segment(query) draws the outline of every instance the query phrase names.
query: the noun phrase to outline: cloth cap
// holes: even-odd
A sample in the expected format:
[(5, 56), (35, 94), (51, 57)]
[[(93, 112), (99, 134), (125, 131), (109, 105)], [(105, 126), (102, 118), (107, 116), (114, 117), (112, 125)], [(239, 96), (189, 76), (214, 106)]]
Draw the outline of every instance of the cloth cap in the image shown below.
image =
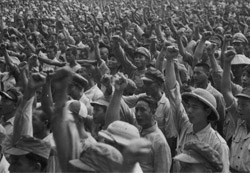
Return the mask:
[(12, 155), (25, 155), (29, 153), (32, 153), (39, 156), (44, 158), (47, 159), (49, 158), (51, 147), (49, 143), (45, 141), (29, 136), (22, 136), (14, 145), (14, 146), (6, 150), (6, 153)]
[(232, 65), (239, 65), (250, 64), (250, 59), (244, 55), (238, 54), (236, 55), (235, 56), (232, 61), (231, 64)]
[(114, 172), (120, 169), (123, 163), (123, 157), (121, 153), (115, 148), (110, 145), (109, 145), (102, 143), (95, 143), (97, 144), (90, 145), (86, 150), (82, 152), (79, 159), (71, 160), (70, 159), (70, 164), (82, 170), (88, 171), (105, 172)]
[(88, 80), (86, 79), (82, 76), (76, 73), (74, 73), (72, 79), (74, 84), (77, 84), (84, 88), (88, 83)]
[(22, 93), (16, 88), (13, 87), (11, 88), (6, 91), (0, 91), (0, 95), (9, 99), (15, 102), (16, 103), (17, 103), (21, 100), (22, 96)]
[(148, 49), (143, 47), (140, 47), (135, 50), (135, 54), (139, 53), (140, 54), (144, 55), (145, 56), (151, 61), (151, 54)]
[(216, 121), (220, 118), (218, 113), (216, 109), (217, 107), (217, 103), (215, 98), (211, 93), (204, 89), (198, 88), (196, 88), (190, 92), (186, 92), (182, 94), (182, 99), (183, 97), (184, 102), (187, 102), (189, 98), (195, 98), (197, 99), (209, 107), (212, 111), (208, 118), (211, 121)]
[(110, 141), (115, 142), (121, 145), (126, 146), (129, 144), (130, 140), (135, 139), (141, 138), (140, 137), (140, 135), (138, 129), (134, 126), (128, 123), (121, 121), (115, 121), (108, 126), (107, 130), (103, 130), (98, 133), (99, 135), (100, 136)]
[(242, 43), (246, 43), (247, 45), (248, 41), (247, 38), (241, 33), (236, 33), (235, 35), (234, 33), (233, 39), (233, 43), (238, 42)]
[(157, 82), (161, 84), (165, 83), (164, 82), (164, 77), (162, 73), (158, 70), (155, 68), (152, 67), (148, 68), (146, 72), (144, 77), (142, 77), (142, 80), (145, 81), (153, 82)]
[(243, 89), (241, 93), (237, 94), (236, 97), (242, 97), (250, 99), (250, 88), (248, 87), (247, 87)]
[(80, 116), (81, 117), (86, 118), (88, 114), (87, 107), (81, 102), (77, 100), (71, 100), (67, 102), (69, 111), (70, 111), (75, 114)]
[(104, 106), (108, 107), (109, 105), (109, 100), (108, 99), (104, 97), (101, 97), (95, 101), (91, 102), (91, 104), (92, 106), (97, 105)]
[(202, 163), (206, 165), (212, 170), (216, 172), (221, 172), (223, 168), (223, 166), (221, 158), (218, 152), (211, 147), (210, 148), (209, 144), (198, 141), (193, 141), (185, 144), (184, 148), (184, 152), (174, 157), (174, 160), (176, 160), (187, 163)]

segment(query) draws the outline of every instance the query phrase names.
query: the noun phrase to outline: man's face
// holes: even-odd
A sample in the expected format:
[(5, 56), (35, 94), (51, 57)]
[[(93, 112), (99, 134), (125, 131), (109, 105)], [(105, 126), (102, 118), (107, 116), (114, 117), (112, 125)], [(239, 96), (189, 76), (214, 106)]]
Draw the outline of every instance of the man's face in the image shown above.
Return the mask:
[(147, 102), (143, 101), (139, 101), (136, 105), (135, 111), (136, 119), (138, 123), (142, 128), (147, 127), (151, 124), (153, 117), (153, 113)]
[(108, 67), (112, 69), (115, 68), (119, 67), (120, 65), (120, 64), (115, 57), (111, 56), (113, 57), (110, 57), (109, 61), (108, 59)]
[(195, 67), (193, 73), (193, 78), (194, 82), (196, 85), (200, 85), (204, 83), (208, 78), (208, 77), (203, 68), (204, 67)]
[(16, 109), (16, 105), (15, 102), (6, 97), (3, 96), (0, 101), (0, 116), (7, 116), (13, 113), (13, 111), (14, 113)]
[(159, 89), (159, 85), (155, 82), (143, 81), (145, 88), (144, 86), (145, 90), (145, 91), (148, 96), (152, 96), (153, 97), (158, 93)]
[(101, 48), (100, 51), (101, 58), (105, 61), (107, 61), (109, 54), (109, 50), (106, 48)]
[(54, 59), (56, 55), (56, 51), (55, 53), (54, 49), (50, 48), (51, 49), (48, 49), (47, 55), (49, 59)]
[(44, 131), (46, 127), (45, 121), (44, 123), (41, 119), (41, 115), (42, 116), (40, 112), (36, 112), (32, 114), (34, 115), (32, 117), (33, 133), (36, 138), (36, 134), (38, 134)]
[(10, 173), (15, 172), (40, 172), (40, 170), (36, 170), (35, 164), (34, 166), (31, 161), (26, 158), (25, 155), (15, 156), (16, 155), (11, 155), (10, 158), (10, 165), (9, 169)]
[(244, 46), (243, 43), (239, 42), (235, 42), (234, 41), (233, 46), (237, 54), (242, 54), (244, 50)]
[(136, 67), (138, 68), (142, 68), (146, 67), (147, 63), (147, 60), (145, 56), (139, 53), (138, 52), (135, 56), (135, 58), (134, 62)]
[(68, 91), (69, 97), (70, 95), (73, 99), (78, 100), (79, 100), (79, 97), (81, 97), (83, 93), (82, 94), (83, 90), (76, 85), (74, 84), (70, 84), (68, 88)]
[(187, 116), (188, 114), (189, 119), (192, 124), (198, 124), (202, 122), (207, 121), (207, 117), (209, 114), (205, 109), (203, 104), (198, 100), (194, 98), (190, 98), (188, 101), (187, 105), (186, 106)]
[(105, 119), (105, 116), (106, 112), (103, 106), (98, 105), (94, 104), (96, 105), (93, 105), (93, 119), (94, 123), (99, 124), (103, 124)]
[(249, 116), (250, 108), (250, 99), (245, 98), (243, 97), (239, 97), (238, 100), (238, 109), (239, 115), (242, 120), (245, 120), (249, 122), (250, 118)]
[(71, 53), (73, 52), (69, 50), (69, 51), (66, 52), (66, 58), (67, 62), (72, 63), (74, 60), (75, 62), (75, 56)]
[(242, 86), (243, 88), (248, 87), (250, 86), (250, 74), (247, 73), (247, 71), (245, 71), (242, 73), (241, 80)]

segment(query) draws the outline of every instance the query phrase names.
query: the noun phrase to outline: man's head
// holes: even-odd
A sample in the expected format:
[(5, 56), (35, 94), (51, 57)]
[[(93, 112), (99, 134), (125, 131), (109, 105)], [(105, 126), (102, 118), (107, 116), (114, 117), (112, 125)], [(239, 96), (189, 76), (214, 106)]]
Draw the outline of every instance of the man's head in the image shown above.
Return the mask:
[(248, 42), (247, 38), (241, 33), (236, 33), (233, 37), (233, 41), (232, 43), (234, 47), (237, 54), (243, 54), (245, 46)]
[(109, 101), (106, 98), (102, 97), (97, 100), (93, 102), (91, 102), (91, 106), (93, 107), (93, 121), (97, 124), (102, 124), (102, 126), (105, 122), (105, 119), (106, 111), (109, 105)]
[(69, 86), (68, 89), (68, 93), (73, 99), (78, 100), (80, 99), (84, 91), (84, 90), (88, 83), (87, 79), (86, 79), (79, 74), (75, 73), (74, 75), (73, 73), (72, 81)]
[(54, 59), (57, 53), (57, 47), (54, 45), (52, 45), (48, 47), (47, 51), (47, 55), (49, 59)]
[(76, 48), (68, 48), (66, 51), (66, 59), (68, 63), (72, 63), (75, 62), (77, 54), (77, 52)]
[(123, 148), (129, 145), (130, 141), (134, 139), (138, 139), (140, 138), (140, 134), (137, 128), (134, 126), (128, 123), (121, 121), (114, 121), (114, 122), (110, 124), (107, 128), (107, 130), (103, 130), (98, 133), (99, 136), (103, 138), (104, 138), (105, 142), (106, 143), (111, 145), (118, 149), (121, 153), (123, 149)]
[(205, 63), (200, 63), (196, 64), (194, 68), (193, 75), (194, 84), (197, 86), (202, 86), (208, 82), (209, 73), (210, 69), (209, 65)]
[(79, 169), (80, 169), (79, 172), (95, 172), (99, 173), (106, 172), (120, 172), (123, 162), (123, 157), (121, 153), (115, 148), (109, 145), (102, 143), (96, 143), (91, 145), (86, 149), (86, 150), (82, 152), (79, 159), (71, 160), (70, 159), (70, 164)]
[(248, 87), (250, 86), (250, 65), (248, 65), (244, 67), (243, 70), (241, 77), (241, 83), (243, 88)]
[(250, 118), (249, 114), (250, 108), (250, 88), (248, 87), (246, 88), (244, 88), (242, 92), (236, 96), (238, 99), (238, 112), (241, 119), (246, 121), (246, 122), (250, 123)]
[(164, 83), (164, 77), (162, 73), (158, 70), (152, 67), (149, 67), (146, 72), (145, 75), (146, 76), (142, 78), (144, 84), (145, 90), (147, 95), (154, 97), (154, 96), (158, 95), (158, 93), (162, 91), (162, 87)]
[(137, 68), (142, 69), (144, 69), (151, 61), (151, 55), (148, 49), (147, 49), (143, 47), (140, 47), (135, 50), (135, 55), (134, 62)]
[(155, 120), (154, 119), (154, 115), (157, 107), (157, 103), (152, 97), (148, 96), (144, 96), (139, 98), (136, 105), (135, 110), (136, 119), (139, 125), (144, 129), (146, 129), (152, 126)]
[(207, 123), (210, 121), (216, 121), (219, 119), (219, 115), (216, 109), (217, 105), (216, 100), (213, 95), (204, 89), (198, 88), (197, 88), (193, 90), (194, 91), (183, 93), (182, 96), (183, 100), (186, 105), (186, 109), (189, 119), (192, 124), (196, 125), (200, 123)]
[(100, 54), (101, 58), (105, 61), (107, 61), (107, 60), (109, 56), (109, 50), (107, 46), (106, 46), (102, 43), (100, 46)]
[(43, 134), (46, 134), (50, 129), (50, 125), (49, 121), (47, 117), (48, 117), (45, 112), (40, 109), (35, 109), (33, 112), (32, 121), (33, 129), (33, 133), (34, 137), (38, 138), (42, 137), (39, 135)]
[(180, 154), (174, 157), (174, 160), (180, 161), (181, 165), (181, 169), (180, 172), (182, 173), (187, 172), (198, 173), (202, 172), (206, 173), (221, 172), (223, 167), (222, 161), (220, 156), (218, 152), (209, 146), (208, 144), (196, 141), (192, 142), (190, 142), (186, 144), (185, 144), (183, 153)]
[(10, 88), (10, 89), (5, 92), (6, 91), (1, 91), (0, 93), (1, 97), (0, 104), (0, 116), (4, 116), (6, 119), (7, 120), (13, 116), (16, 110), (16, 109), (22, 98), (22, 94), (15, 88)]
[(12, 172), (43, 172), (46, 167), (50, 152), (50, 145), (46, 142), (42, 140), (29, 136), (22, 136), (16, 143), (16, 144), (5, 152), (10, 155), (10, 164), (9, 171)]

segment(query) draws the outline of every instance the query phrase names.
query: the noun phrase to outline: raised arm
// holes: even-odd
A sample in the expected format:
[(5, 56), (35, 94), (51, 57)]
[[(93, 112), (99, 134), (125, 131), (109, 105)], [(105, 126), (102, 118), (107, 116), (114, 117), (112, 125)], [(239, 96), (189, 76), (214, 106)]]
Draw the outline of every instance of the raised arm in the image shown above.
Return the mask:
[(127, 87), (128, 83), (127, 79), (122, 73), (118, 73), (116, 77), (115, 78), (115, 90), (106, 113), (105, 120), (105, 127), (107, 128), (109, 124), (110, 124), (115, 121), (120, 120), (120, 109), (121, 101), (123, 94), (124, 89)]
[(42, 75), (38, 73), (35, 73), (30, 76), (27, 87), (26, 88), (24, 94), (23, 99), (17, 110), (15, 114), (14, 126), (13, 131), (13, 136), (12, 141), (14, 145), (19, 139), (22, 135), (26, 135), (33, 136), (32, 116), (32, 108), (36, 90), (42, 86), (45, 82), (45, 77)]
[(52, 130), (57, 149), (58, 157), (62, 172), (69, 172), (76, 171), (68, 162), (73, 159), (78, 159), (80, 154), (80, 139), (79, 134), (73, 115), (65, 108), (65, 104), (67, 100), (67, 94), (68, 86), (72, 78), (72, 74), (69, 68), (60, 69), (53, 75), (52, 80), (54, 82), (54, 86), (56, 90), (55, 101), (55, 110), (52, 117)]
[[(232, 105), (234, 101), (234, 97), (232, 92), (231, 81), (231, 62), (233, 59), (236, 53), (234, 51), (230, 50), (225, 53), (224, 66), (223, 70), (223, 75), (221, 85), (222, 89), (223, 87), (222, 93), (224, 97), (226, 104), (227, 108), (228, 107)], [(236, 118), (238, 117), (233, 116), (234, 120), (235, 124), (236, 122)]]

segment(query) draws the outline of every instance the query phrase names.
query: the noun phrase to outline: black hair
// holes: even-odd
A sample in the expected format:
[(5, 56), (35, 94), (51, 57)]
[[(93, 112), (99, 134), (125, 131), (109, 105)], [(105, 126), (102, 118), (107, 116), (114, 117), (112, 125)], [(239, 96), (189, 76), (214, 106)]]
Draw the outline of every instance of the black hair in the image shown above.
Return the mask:
[(250, 65), (246, 65), (243, 69), (243, 72), (246, 72), (249, 76), (250, 74)]
[(148, 104), (150, 108), (153, 112), (154, 114), (155, 112), (155, 111), (157, 108), (158, 107), (157, 102), (155, 99), (150, 96), (143, 96), (141, 97), (137, 100), (137, 104), (139, 101), (143, 101), (147, 103), (148, 103)]
[(197, 67), (201, 67), (206, 71), (204, 72), (209, 73), (210, 69), (210, 66), (206, 63), (198, 63), (194, 66)]
[(37, 162), (41, 164), (41, 171), (45, 170), (46, 166), (47, 168), (47, 164), (48, 160), (47, 159), (33, 153), (29, 153), (24, 156), (29, 160), (29, 162), (32, 164), (36, 164)]
[(69, 49), (68, 47), (67, 52), (71, 51), (69, 52), (73, 52), (72, 53), (75, 57), (77, 54), (77, 49), (74, 47), (70, 48)]
[(47, 129), (50, 129), (50, 123), (49, 122), (50, 122), (47, 117), (46, 113), (43, 111), (41, 107), (38, 108), (33, 110), (33, 114), (37, 114), (39, 117), (39, 118), (42, 122), (46, 122), (47, 121), (48, 122), (47, 125)]
[(51, 45), (47, 48), (49, 49), (53, 49), (54, 52), (57, 52), (58, 49), (57, 46), (53, 45)]

